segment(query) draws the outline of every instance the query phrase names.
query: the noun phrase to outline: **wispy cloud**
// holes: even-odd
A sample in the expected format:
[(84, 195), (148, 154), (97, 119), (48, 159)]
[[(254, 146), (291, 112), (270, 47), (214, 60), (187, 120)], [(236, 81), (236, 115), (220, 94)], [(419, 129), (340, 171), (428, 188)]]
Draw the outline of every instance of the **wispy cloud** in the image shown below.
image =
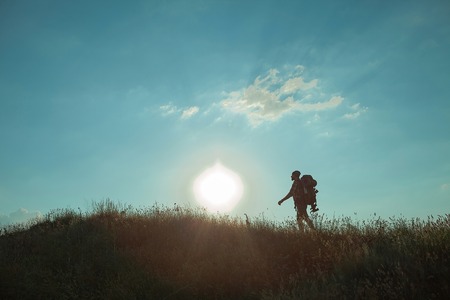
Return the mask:
[(282, 74), (276, 69), (269, 70), (268, 74), (263, 77), (259, 76), (249, 86), (237, 91), (233, 91), (227, 94), (225, 99), (221, 101), (221, 107), (226, 110), (237, 114), (241, 114), (247, 117), (251, 125), (255, 127), (265, 122), (273, 122), (278, 120), (288, 114), (298, 112), (314, 112), (332, 109), (338, 106), (343, 102), (344, 98), (340, 96), (324, 96), (318, 85), (319, 79), (306, 80), (301, 76), (304, 70), (304, 66), (296, 66), (293, 72), (286, 74)]
[(170, 104), (167, 104), (160, 106), (160, 111), (161, 111), (163, 116), (166, 116), (174, 114), (178, 112), (180, 110), (177, 107), (169, 103)]
[(175, 115), (179, 115), (181, 120), (185, 120), (190, 118), (199, 112), (200, 108), (196, 106), (192, 106), (187, 108), (180, 108), (170, 103), (169, 104), (161, 105), (159, 108), (163, 116)]
[(198, 113), (199, 109), (198, 107), (194, 106), (188, 108), (182, 111), (181, 119), (186, 119), (190, 118), (194, 115)]
[(357, 103), (353, 105), (352, 104), (351, 109), (352, 110), (350, 113), (346, 113), (343, 117), (345, 119), (352, 120), (357, 118), (362, 114), (368, 111), (368, 108), (366, 107), (361, 107), (360, 103)]
[[(338, 94), (330, 95), (324, 92), (319, 84), (319, 79), (306, 79), (303, 75), (305, 68), (300, 65), (294, 67), (290, 66), (285, 67), (282, 72), (276, 69), (271, 69), (264, 75), (257, 76), (251, 84), (239, 90), (223, 93), (223, 98), (219, 103), (215, 102), (210, 107), (203, 111), (203, 116), (212, 110), (220, 108), (222, 112), (225, 111), (245, 116), (252, 127), (256, 127), (264, 123), (274, 122), (290, 114), (303, 113), (312, 113), (313, 121), (309, 121), (305, 124), (309, 124), (320, 121), (320, 117), (318, 113), (334, 109), (342, 105), (345, 98)], [(158, 107), (162, 116), (175, 116), (182, 120), (187, 120), (198, 114), (201, 109), (197, 106), (192, 106), (178, 107), (170, 102)], [(355, 119), (368, 110), (368, 107), (363, 107), (358, 103), (348, 108), (350, 111), (341, 117), (345, 119)], [(216, 120), (222, 120), (224, 116), (220, 115)]]
[(442, 189), (440, 190), (447, 191), (450, 189), (450, 183), (445, 183), (443, 184), (442, 184), (440, 188)]

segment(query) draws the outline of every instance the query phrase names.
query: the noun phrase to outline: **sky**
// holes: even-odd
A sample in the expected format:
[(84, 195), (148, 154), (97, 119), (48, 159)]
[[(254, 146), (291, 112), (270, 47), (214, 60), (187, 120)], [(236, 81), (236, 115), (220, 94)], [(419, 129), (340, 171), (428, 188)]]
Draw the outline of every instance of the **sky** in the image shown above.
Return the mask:
[(195, 207), (199, 205), (193, 191), (194, 182), (201, 173), (219, 163), (241, 178), (243, 195), (227, 215), (261, 217), (276, 221), (291, 220), (295, 215), (292, 199), (278, 207), (277, 201), (287, 194), (291, 186), (290, 174), (296, 169), (317, 179), (319, 213), (329, 218), (345, 216), (363, 219), (377, 217), (426, 218), (450, 213), (450, 3), (446, 1), (379, 1), (365, 0), (271, 1), (196, 0), (184, 1), (43, 1), (1, 0), (0, 5), (0, 225), (45, 214), (54, 209), (90, 210), (92, 203), (108, 199), (137, 208), (155, 205)]

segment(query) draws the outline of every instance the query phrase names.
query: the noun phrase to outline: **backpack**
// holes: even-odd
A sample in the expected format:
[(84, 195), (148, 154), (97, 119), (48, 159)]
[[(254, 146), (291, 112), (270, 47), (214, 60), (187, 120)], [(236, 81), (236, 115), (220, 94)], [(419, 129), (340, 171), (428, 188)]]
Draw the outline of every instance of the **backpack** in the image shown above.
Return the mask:
[(305, 195), (307, 200), (307, 204), (313, 205), (316, 201), (316, 193), (318, 192), (315, 188), (317, 185), (317, 181), (310, 175), (303, 175), (301, 178), (301, 182), (303, 183)]

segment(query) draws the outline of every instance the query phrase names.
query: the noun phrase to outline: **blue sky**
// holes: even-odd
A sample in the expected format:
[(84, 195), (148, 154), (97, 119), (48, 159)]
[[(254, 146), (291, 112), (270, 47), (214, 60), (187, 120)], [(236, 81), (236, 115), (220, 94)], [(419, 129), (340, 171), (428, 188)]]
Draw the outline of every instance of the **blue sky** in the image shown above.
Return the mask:
[(450, 213), (450, 20), (450, 4), (446, 1), (175, 1), (7, 1), (0, 2), (0, 222), (4, 223), (44, 213), (56, 208), (90, 209), (91, 202), (107, 198), (136, 207), (154, 205), (197, 205), (192, 190), (194, 180), (204, 170), (218, 161), (241, 177), (244, 187), (243, 198), (229, 214), (257, 216), (263, 214), (270, 219), (283, 220), (294, 216), (292, 201), (280, 207), (275, 203), (289, 191), (291, 171), (297, 169), (318, 179), (320, 213), (329, 217), (340, 216), (425, 217)]

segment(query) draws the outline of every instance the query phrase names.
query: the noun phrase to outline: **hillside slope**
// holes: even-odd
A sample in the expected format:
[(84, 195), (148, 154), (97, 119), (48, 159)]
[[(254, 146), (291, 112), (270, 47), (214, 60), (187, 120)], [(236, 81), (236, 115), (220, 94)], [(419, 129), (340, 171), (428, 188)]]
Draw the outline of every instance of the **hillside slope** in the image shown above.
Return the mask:
[(338, 298), (405, 299), (446, 298), (450, 293), (449, 283), (450, 273), (450, 215), (426, 221), (384, 220), (378, 219), (362, 224), (351, 224), (350, 220), (330, 220), (316, 219), (318, 231), (300, 232), (290, 223), (276, 224), (263, 219), (254, 220), (249, 226), (240, 220), (222, 216), (211, 216), (206, 213), (177, 207), (170, 209), (156, 206), (144, 210), (122, 209), (108, 201), (96, 206), (93, 212), (84, 215), (68, 210), (55, 211), (30, 227), (4, 229), (0, 239), (0, 299), (243, 299), (334, 299)]

